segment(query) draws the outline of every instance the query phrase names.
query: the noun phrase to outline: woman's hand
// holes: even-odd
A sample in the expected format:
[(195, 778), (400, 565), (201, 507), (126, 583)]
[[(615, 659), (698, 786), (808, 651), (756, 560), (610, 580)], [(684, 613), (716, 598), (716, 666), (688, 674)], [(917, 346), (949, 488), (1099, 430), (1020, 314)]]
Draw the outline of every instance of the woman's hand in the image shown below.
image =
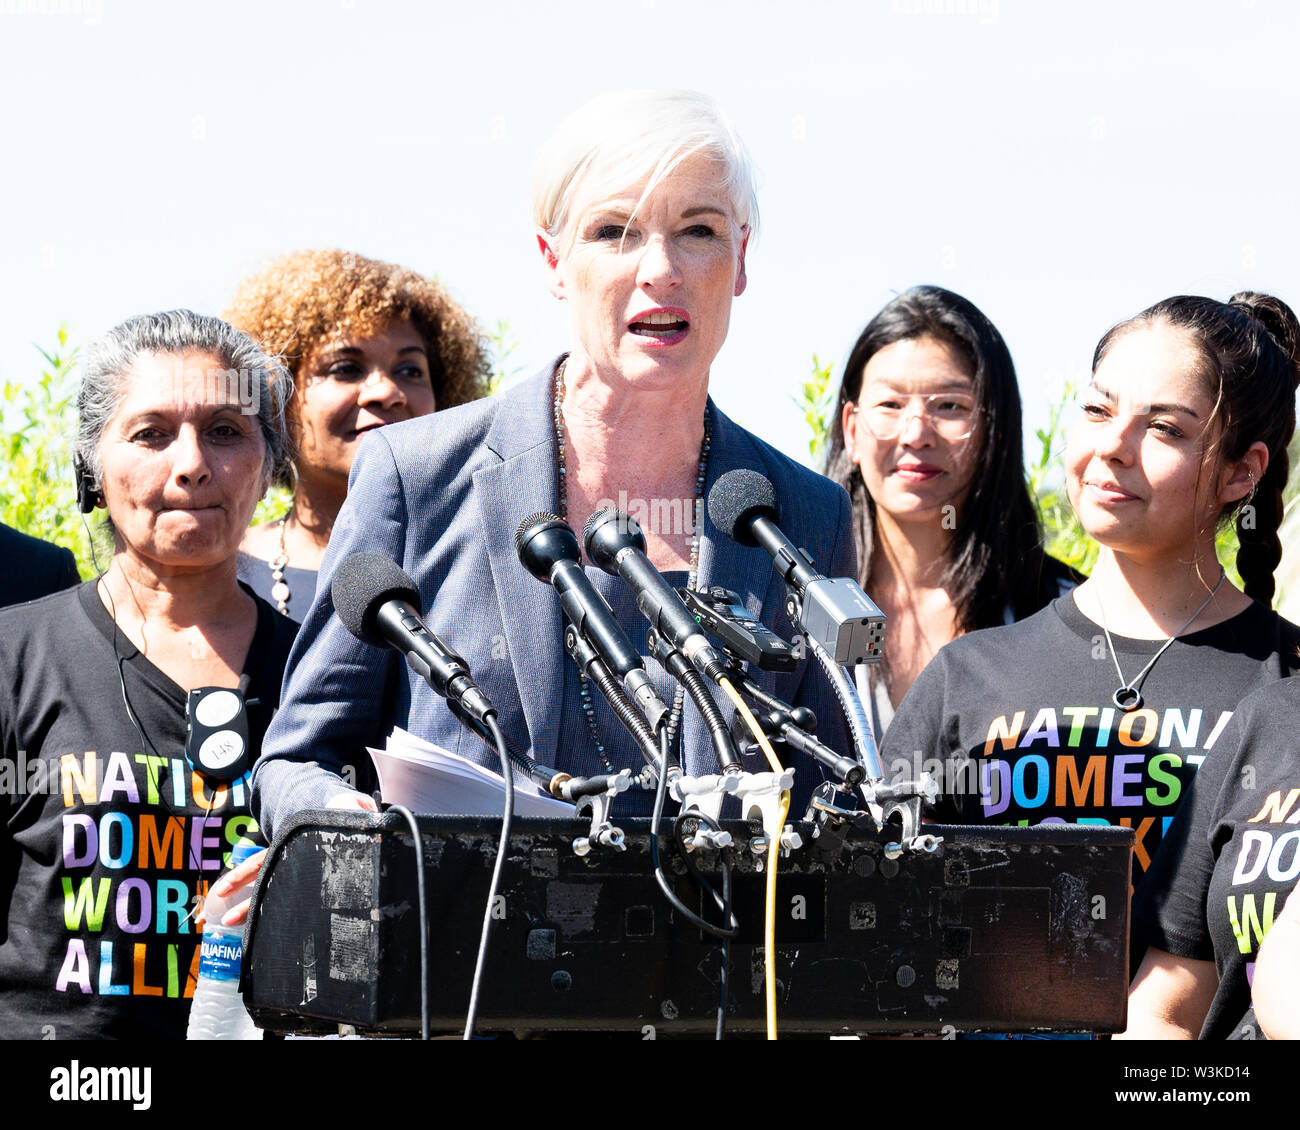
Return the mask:
[(1178, 957), (1158, 949), (1150, 948), (1130, 989), (1128, 1004), (1128, 1029), (1117, 1039), (1197, 1039), (1219, 984), (1217, 969), (1212, 961)]
[[(265, 848), (228, 872), (213, 884), (208, 893), (208, 898), (215, 897), (229, 899), (244, 892), (244, 897), (238, 898), (222, 917), (221, 924), (229, 926), (242, 926), (246, 923), (251, 901), (251, 889), (260, 871), (266, 853)], [(378, 808), (372, 796), (349, 790), (334, 795), (325, 803), (328, 809), (353, 809), (375, 812)], [(198, 923), (202, 925), (204, 917), (201, 909), (198, 916)]]
[(334, 794), (329, 798), (325, 805), (326, 809), (341, 809), (348, 810), (353, 809), (374, 812), (378, 811), (377, 805), (372, 796), (352, 790), (348, 790)]
[(1275, 920), (1258, 952), (1252, 989), (1252, 996), (1256, 1019), (1268, 1039), (1300, 1039), (1300, 888), (1293, 890), (1281, 913)]
[[(231, 905), (221, 920), (221, 925), (243, 925), (247, 919), (251, 899), (252, 887), (264, 861), (267, 852), (263, 849), (226, 873), (210, 887), (207, 898), (217, 897), (229, 900), (243, 892), (243, 896)], [(200, 926), (205, 920), (201, 910), (198, 919)]]

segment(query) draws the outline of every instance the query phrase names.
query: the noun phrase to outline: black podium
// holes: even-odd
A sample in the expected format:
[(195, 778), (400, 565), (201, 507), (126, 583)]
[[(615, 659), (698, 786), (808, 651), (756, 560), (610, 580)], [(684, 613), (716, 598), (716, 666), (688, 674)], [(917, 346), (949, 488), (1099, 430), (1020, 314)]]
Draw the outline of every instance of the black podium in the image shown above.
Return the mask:
[[(1124, 1027), (1128, 969), (1128, 902), (1133, 833), (1127, 828), (1062, 825), (1005, 828), (927, 825), (924, 830), (943, 839), (936, 851), (898, 854), (878, 835), (824, 836), (781, 858), (777, 867), (777, 979), (779, 1031), (791, 1034), (1118, 1031)], [(720, 943), (675, 916), (651, 875), (648, 820), (623, 819), (627, 851), (598, 849), (581, 858), (571, 848), (582, 822), (517, 819), (504, 872), (480, 1002), (479, 1031), (631, 1030), (663, 1037), (712, 1034), (718, 998)], [(308, 812), (280, 830), (257, 885), (247, 934), (241, 989), (258, 1025), (277, 1031), (324, 1034), (346, 1024), (363, 1033), (411, 1036), (420, 1026), (419, 908), (412, 837), (407, 823), (394, 814)], [(430, 1018), (435, 1031), (462, 1028), (500, 822), (476, 817), (421, 817), (419, 822), (427, 890)], [(764, 1027), (763, 895), (765, 859), (744, 847), (755, 830), (740, 822), (722, 822), (740, 847), (732, 850), (734, 909), (742, 930), (731, 944), (728, 1033), (761, 1032)], [(678, 897), (711, 920), (719, 918), (664, 837), (660, 849)], [(717, 885), (717, 854), (691, 857)]]

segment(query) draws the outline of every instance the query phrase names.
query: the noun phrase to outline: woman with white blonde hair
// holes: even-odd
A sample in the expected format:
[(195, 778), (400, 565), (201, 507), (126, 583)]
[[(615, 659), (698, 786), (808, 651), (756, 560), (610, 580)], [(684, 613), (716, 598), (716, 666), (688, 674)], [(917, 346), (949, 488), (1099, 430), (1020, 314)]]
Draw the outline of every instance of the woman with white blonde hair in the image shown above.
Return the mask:
[[(561, 601), (520, 566), (513, 536), (528, 516), (552, 511), (578, 530), (592, 513), (620, 498), (645, 527), (649, 560), (675, 585), (698, 588), (714, 582), (737, 592), (751, 613), (785, 634), (784, 588), (763, 550), (740, 548), (703, 517), (703, 501), (718, 476), (737, 466), (758, 470), (775, 484), (784, 528), (827, 575), (856, 575), (848, 498), (840, 487), (796, 464), (729, 420), (708, 396), (711, 367), (727, 336), (732, 301), (747, 287), (747, 251), (758, 219), (752, 162), (725, 113), (707, 96), (681, 92), (627, 91), (599, 97), (568, 118), (538, 156), (533, 193), (535, 236), (549, 290), (569, 309), (570, 348), (540, 372), (501, 396), (378, 431), (364, 439), (286, 685), (286, 698), (255, 776), (255, 807), (273, 829), (298, 809), (332, 804), (371, 807), (368, 774), (356, 754), (398, 725), (486, 765), (496, 759), (394, 655), (357, 643), (334, 615), (329, 580), (339, 561), (356, 552), (378, 552), (401, 564), (419, 586), (427, 625), (464, 655), (477, 682), (495, 703), (505, 735), (542, 763), (580, 775), (642, 765), (638, 746), (564, 653)], [(666, 704), (675, 753), (689, 773), (714, 770), (704, 721), (656, 661), (645, 663)], [(814, 707), (824, 735), (842, 736), (828, 688), (804, 660), (793, 673), (764, 680), (782, 698)], [(622, 583), (593, 567), (587, 572), (643, 655), (648, 654), (647, 626)], [(806, 796), (817, 774), (801, 769), (795, 794)]]

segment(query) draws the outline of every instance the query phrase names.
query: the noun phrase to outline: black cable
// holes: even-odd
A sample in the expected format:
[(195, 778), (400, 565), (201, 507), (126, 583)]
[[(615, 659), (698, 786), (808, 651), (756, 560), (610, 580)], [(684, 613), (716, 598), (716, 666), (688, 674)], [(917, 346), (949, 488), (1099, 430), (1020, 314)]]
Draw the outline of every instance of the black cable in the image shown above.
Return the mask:
[[(728, 907), (728, 916), (732, 926), (716, 926), (696, 914), (683, 903), (672, 889), (663, 870), (659, 854), (659, 831), (667, 789), (666, 774), (659, 773), (653, 813), (650, 829), (650, 850), (655, 879), (669, 903), (689, 922), (710, 935), (721, 938), (731, 938), (739, 932), (739, 924)], [(665, 727), (660, 733), (661, 750), (666, 758), (668, 741), (667, 731)]]
[(428, 977), (428, 927), (422, 844), (422, 838), (417, 822), (410, 810), (400, 805), (388, 805), (388, 810), (399, 813), (406, 819), (413, 837), (416, 861), (416, 879), (419, 908), (420, 936), (421, 1040), (429, 1040)]
[[(108, 612), (113, 625), (111, 635), (112, 647), (116, 664), (122, 700), (128, 717), (141, 740), (143, 746), (147, 746), (156, 758), (162, 759), (156, 747), (144, 729), (129, 700), (125, 679), (124, 664), (128, 657), (120, 653), (118, 646), (118, 634), (124, 637), (116, 618), (115, 602), (109, 586), (104, 584), (103, 592), (108, 601)], [(106, 571), (100, 569), (94, 549), (93, 537), (83, 515), (82, 522), (87, 531), (93, 567), (97, 570), (96, 585), (97, 598), (100, 584), (105, 579)], [(201, 867), (194, 841), (190, 836), (188, 847), (191, 866), (201, 875)], [(176, 817), (176, 812), (166, 800), (164, 791), (155, 776), (160, 803), (164, 810)], [(192, 906), (186, 918), (187, 922), (198, 914), (200, 904), (196, 879), (195, 895)], [(216, 792), (214, 788), (204, 815), (205, 822), (210, 815), (215, 804)], [(136, 648), (136, 654), (143, 654)], [(191, 766), (192, 773), (197, 771)]]
[[(503, 735), (507, 751), (507, 755), (520, 773), (531, 780), (549, 795), (553, 795), (550, 786), (557, 774), (556, 770), (542, 766), (531, 757), (507, 736)], [(498, 752), (493, 735), (487, 728), (469, 713), (452, 706), (452, 710), (457, 719), (496, 752)]]
[(549, 778), (544, 779), (540, 772), (541, 768), (538, 763), (517, 747), (511, 748), (511, 744), (507, 738), (507, 755), (512, 763), (525, 775), (541, 786), (544, 790), (548, 790), (550, 781), (555, 776), (554, 771), (550, 771)]
[[(696, 867), (689, 852), (682, 855), (688, 869), (699, 885), (709, 893), (727, 918), (735, 921), (731, 911), (731, 866), (729, 848), (720, 851), (723, 895), (719, 897), (710, 884)], [(730, 956), (730, 937), (725, 935), (721, 939), (721, 962), (719, 984), (719, 1003), (715, 1034), (715, 1040), (723, 1040), (728, 994), (728, 971)], [(678, 829), (683, 819), (692, 818), (711, 827), (714, 831), (721, 832), (721, 826), (713, 817), (697, 809), (679, 814), (674, 824), (673, 837), (676, 843), (682, 844)]]
[[(117, 622), (115, 604), (110, 587), (105, 583), (103, 590), (108, 602), (108, 611), (113, 624), (111, 636), (123, 704), (129, 719), (144, 745), (148, 746), (156, 759), (162, 757), (144, 729), (130, 702), (126, 685), (124, 666), (127, 657), (120, 652), (118, 646), (118, 635), (125, 636)], [(93, 535), (83, 514), (82, 521), (87, 535), (93, 567), (96, 571), (96, 595), (98, 596), (99, 583), (104, 581), (107, 571), (100, 568), (95, 551)], [(201, 874), (200, 859), (191, 836), (188, 843), (191, 866)], [(176, 812), (167, 801), (157, 778), (154, 783), (159, 785), (158, 796), (164, 810), (176, 817)], [(185, 921), (196, 918), (200, 905), (196, 880), (194, 901)], [(206, 823), (215, 805), (216, 791), (214, 787), (203, 817)], [(241, 698), (245, 690), (247, 675), (243, 674), (239, 686)], [(147, 657), (136, 647), (135, 651), (147, 661)], [(191, 774), (200, 772), (191, 764)]]
[[(730, 937), (724, 936), (722, 940), (719, 986), (719, 1007), (717, 1023), (715, 1027), (715, 1040), (720, 1041), (724, 1038), (729, 988)], [(724, 848), (723, 891), (723, 911), (726, 916), (734, 921), (731, 904), (732, 896), (730, 862), (725, 859), (726, 853)]]
[[(710, 895), (716, 905), (720, 910), (724, 909), (724, 900), (713, 888), (711, 884), (697, 868), (691, 854), (683, 851), (682, 855), (683, 861), (688, 871), (700, 887)], [(681, 812), (675, 819), (672, 834), (673, 841), (680, 847), (683, 842), (679, 829), (684, 820), (693, 818), (712, 827), (716, 831), (721, 832), (721, 826), (705, 812), (693, 809)], [(724, 867), (724, 876), (728, 874), (728, 869)]]
[(464, 1035), (465, 1040), (472, 1040), (484, 964), (492, 926), (494, 904), (498, 889), (504, 861), (509, 845), (509, 836), (514, 810), (514, 793), (513, 772), (506, 748), (505, 738), (493, 712), (487, 715), (484, 720), (493, 735), (501, 763), (505, 797), (501, 834), (497, 856), (490, 884), (476, 965), (473, 979)]
[[(729, 987), (728, 974), (730, 958), (730, 937), (723, 937), (721, 944), (719, 985), (719, 1001), (717, 1021), (715, 1027), (715, 1040), (719, 1041), (724, 1040)], [(723, 885), (724, 891), (724, 913), (731, 916), (731, 891), (730, 870), (728, 866), (724, 873)]]
[[(508, 755), (518, 772), (535, 783), (545, 795), (574, 803), (582, 797), (606, 792), (619, 775), (615, 773), (594, 775), (589, 777), (574, 776), (540, 764), (521, 750), (508, 736), (504, 735)], [(470, 729), (496, 752), (498, 752), (490, 730), (476, 719), (463, 711), (456, 714), (458, 719)]]

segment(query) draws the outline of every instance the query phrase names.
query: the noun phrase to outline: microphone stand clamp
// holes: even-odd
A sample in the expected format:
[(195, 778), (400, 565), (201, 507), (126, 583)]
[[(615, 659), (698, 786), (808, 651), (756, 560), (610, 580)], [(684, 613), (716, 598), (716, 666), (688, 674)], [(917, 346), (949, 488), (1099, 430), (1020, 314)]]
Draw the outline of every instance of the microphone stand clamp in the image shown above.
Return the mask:
[(611, 823), (609, 816), (613, 798), (628, 789), (634, 783), (629, 769), (624, 768), (617, 774), (610, 777), (606, 789), (598, 793), (582, 795), (576, 803), (576, 813), (581, 816), (585, 812), (590, 812), (590, 830), (588, 835), (574, 839), (572, 845), (575, 855), (585, 858), (594, 848), (607, 847), (620, 852), (626, 850), (624, 831)]
[(771, 771), (758, 773), (742, 772), (736, 792), (741, 802), (741, 818), (747, 821), (757, 820), (762, 825), (763, 832), (751, 838), (749, 846), (756, 856), (768, 851), (773, 836), (777, 839), (779, 848), (787, 853), (802, 846), (802, 836), (790, 825), (780, 826), (781, 794), (793, 787), (794, 768), (784, 768), (780, 774)]
[(739, 792), (742, 778), (747, 775), (742, 772), (729, 772), (722, 774), (710, 774), (698, 776), (681, 776), (669, 781), (669, 792), (679, 803), (683, 812), (694, 809), (717, 821), (720, 817), (720, 812), (725, 796)]
[(870, 813), (857, 808), (854, 794), (829, 779), (818, 785), (810, 799), (804, 822), (812, 825), (812, 843), (814, 854), (821, 858), (828, 860), (838, 857), (849, 831), (857, 826), (875, 827)]
[(938, 784), (929, 773), (923, 772), (918, 779), (888, 785), (882, 780), (864, 782), (863, 789), (880, 808), (883, 815), (882, 830), (896, 814), (899, 818), (897, 838), (885, 844), (885, 857), (894, 859), (906, 852), (935, 852), (943, 838), (921, 832), (922, 825), (921, 818), (923, 804), (934, 800), (938, 794)]

